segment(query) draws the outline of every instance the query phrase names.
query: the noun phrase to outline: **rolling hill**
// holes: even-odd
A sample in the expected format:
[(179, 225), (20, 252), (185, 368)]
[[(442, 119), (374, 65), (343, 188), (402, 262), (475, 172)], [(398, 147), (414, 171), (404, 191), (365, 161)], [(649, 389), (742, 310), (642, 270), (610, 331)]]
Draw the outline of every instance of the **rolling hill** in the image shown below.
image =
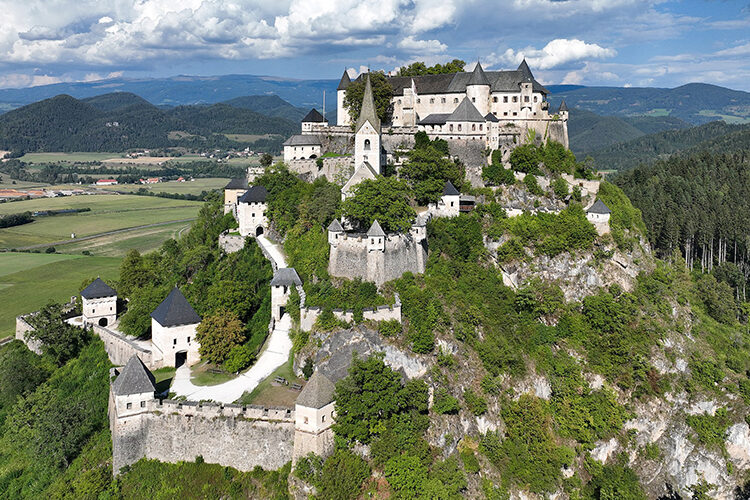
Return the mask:
[(248, 109), (267, 116), (282, 118), (298, 123), (308, 112), (310, 108), (304, 108), (293, 106), (288, 102), (275, 95), (254, 95), (239, 97), (225, 101), (222, 103), (236, 108)]

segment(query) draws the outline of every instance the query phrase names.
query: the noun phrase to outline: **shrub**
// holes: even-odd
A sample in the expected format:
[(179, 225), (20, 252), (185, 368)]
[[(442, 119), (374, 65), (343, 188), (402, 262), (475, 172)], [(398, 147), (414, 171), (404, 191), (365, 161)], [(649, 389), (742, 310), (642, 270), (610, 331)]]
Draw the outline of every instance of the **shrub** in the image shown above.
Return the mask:
[(487, 409), (487, 405), (486, 400), (482, 397), (478, 395), (471, 389), (467, 389), (464, 393), (464, 399), (466, 403), (468, 408), (473, 414), (477, 416), (481, 415), (485, 413)]
[(694, 415), (688, 415), (686, 419), (687, 423), (696, 433), (698, 440), (702, 443), (708, 445), (723, 446), (726, 436), (727, 430), (731, 422), (727, 414), (726, 408), (718, 408), (713, 416), (708, 414)]
[(538, 148), (533, 144), (525, 144), (517, 147), (510, 153), (510, 162), (512, 170), (524, 173), (539, 173), (538, 165), (541, 159)]
[(323, 458), (311, 452), (298, 460), (294, 470), (294, 475), (300, 479), (314, 486), (319, 487), (324, 464)]
[(467, 473), (475, 474), (480, 471), (480, 467), (479, 462), (473, 450), (469, 448), (465, 448), (460, 451), (460, 456), (465, 469)]
[(250, 366), (256, 361), (256, 349), (249, 343), (233, 347), (229, 352), (223, 364), (225, 370), (230, 373), (237, 373)]
[(382, 336), (387, 337), (391, 337), (399, 335), (402, 331), (402, 327), (401, 323), (397, 320), (390, 320), (386, 321), (380, 321), (378, 324), (378, 331)]
[(325, 499), (344, 500), (353, 499), (359, 496), (362, 483), (371, 475), (370, 466), (360, 457), (347, 450), (338, 450), (325, 461), (320, 477), (319, 490), (320, 497)]
[(420, 493), (427, 478), (428, 471), (419, 458), (408, 455), (401, 455), (391, 458), (386, 464), (384, 472), (392, 488), (398, 493), (399, 497), (406, 498), (416, 498)]
[(55, 247), (51, 246), (53, 247), (50, 247), (46, 248), (45, 253), (50, 254), (55, 253), (56, 251)]
[(577, 162), (574, 154), (559, 142), (548, 140), (545, 146), (540, 149), (540, 153), (545, 166), (551, 171), (556, 172), (573, 173), (576, 167)]
[(308, 357), (305, 361), (305, 363), (302, 369), (303, 377), (307, 380), (310, 378), (314, 371), (314, 366), (312, 358)]
[(491, 185), (499, 186), (502, 185), (510, 185), (515, 183), (515, 177), (512, 170), (504, 168), (501, 163), (493, 163), (491, 165), (483, 167), (482, 172), (482, 178)]
[(446, 388), (440, 388), (434, 392), (433, 411), (439, 414), (456, 414), (460, 409), (460, 407), (458, 399), (450, 395)]
[(523, 182), (525, 186), (526, 186), (530, 193), (536, 196), (542, 196), (544, 193), (538, 183), (535, 175), (531, 174), (527, 174), (524, 178)]
[(557, 178), (552, 181), (551, 185), (554, 193), (556, 197), (561, 198), (565, 198), (569, 193), (569, 189), (568, 184), (563, 178)]

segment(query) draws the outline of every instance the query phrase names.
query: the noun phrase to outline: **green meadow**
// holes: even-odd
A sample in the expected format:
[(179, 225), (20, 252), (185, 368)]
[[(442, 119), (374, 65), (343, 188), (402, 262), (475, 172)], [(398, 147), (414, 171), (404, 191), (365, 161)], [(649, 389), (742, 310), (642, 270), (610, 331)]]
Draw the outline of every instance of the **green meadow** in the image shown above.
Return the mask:
[(225, 185), (229, 182), (229, 178), (200, 178), (192, 181), (180, 182), (174, 181), (170, 181), (144, 185), (138, 184), (127, 184), (108, 186), (101, 186), (100, 189), (123, 192), (135, 192), (143, 188), (150, 192), (157, 193), (184, 194), (198, 195), (205, 191), (209, 191), (223, 189)]

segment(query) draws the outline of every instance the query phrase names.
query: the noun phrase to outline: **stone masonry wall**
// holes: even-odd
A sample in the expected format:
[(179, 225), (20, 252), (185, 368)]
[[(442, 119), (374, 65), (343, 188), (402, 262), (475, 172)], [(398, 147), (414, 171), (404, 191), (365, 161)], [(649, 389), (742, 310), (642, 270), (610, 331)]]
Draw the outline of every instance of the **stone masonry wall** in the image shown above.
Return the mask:
[(29, 324), (25, 319), (23, 315), (16, 317), (16, 323), (15, 338), (23, 342), (27, 345), (28, 349), (37, 354), (41, 355), (41, 341), (31, 339), (27, 340), (25, 337), (26, 333), (34, 330), (34, 327)]
[(93, 332), (100, 337), (104, 344), (107, 353), (111, 362), (116, 365), (124, 365), (133, 355), (137, 355), (149, 369), (153, 369), (152, 351), (137, 344), (135, 341), (113, 331), (101, 326), (95, 325), (93, 328)]
[(296, 173), (306, 181), (311, 182), (317, 178), (323, 176), (331, 182), (344, 185), (354, 170), (354, 162), (352, 156), (340, 156), (323, 158), (323, 164), (321, 168), (318, 167), (316, 159), (311, 159), (293, 160), (286, 162), (290, 170)]
[(233, 253), (239, 251), (244, 247), (245, 239), (241, 235), (237, 234), (229, 234), (229, 231), (226, 231), (219, 235), (219, 246), (226, 254)]
[[(363, 308), (363, 321), (373, 321), (375, 322), (395, 320), (401, 323), (402, 319), (401, 310), (401, 303), (398, 294), (395, 294), (395, 304), (391, 306), (385, 305), (379, 306), (375, 308)], [(303, 331), (311, 331), (318, 317), (323, 310), (319, 307), (304, 307), (304, 303), (300, 310), (300, 329)], [(354, 311), (351, 309), (346, 310), (340, 309), (334, 309), (333, 314), (338, 320), (350, 323), (354, 322)]]

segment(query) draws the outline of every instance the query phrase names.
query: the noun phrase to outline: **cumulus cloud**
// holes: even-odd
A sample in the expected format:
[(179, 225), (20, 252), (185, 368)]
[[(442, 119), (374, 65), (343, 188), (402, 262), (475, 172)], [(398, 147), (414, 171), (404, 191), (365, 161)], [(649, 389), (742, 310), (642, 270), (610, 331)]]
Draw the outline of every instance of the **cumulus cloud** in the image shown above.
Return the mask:
[(524, 58), (533, 67), (543, 70), (556, 68), (575, 63), (592, 59), (601, 59), (614, 57), (617, 52), (613, 49), (603, 47), (595, 43), (589, 43), (576, 39), (555, 39), (546, 44), (541, 50), (530, 47), (516, 51), (508, 48), (501, 56), (493, 55), (489, 57), (492, 62), (501, 62), (517, 66)]
[(437, 40), (417, 40), (412, 36), (408, 36), (400, 41), (397, 46), (407, 52), (414, 53), (427, 54), (444, 53), (447, 49), (447, 45), (444, 44)]
[(32, 75), (17, 73), (11, 73), (9, 74), (0, 74), (0, 88), (14, 88), (31, 87), (59, 83), (64, 81), (62, 78), (48, 75)]

